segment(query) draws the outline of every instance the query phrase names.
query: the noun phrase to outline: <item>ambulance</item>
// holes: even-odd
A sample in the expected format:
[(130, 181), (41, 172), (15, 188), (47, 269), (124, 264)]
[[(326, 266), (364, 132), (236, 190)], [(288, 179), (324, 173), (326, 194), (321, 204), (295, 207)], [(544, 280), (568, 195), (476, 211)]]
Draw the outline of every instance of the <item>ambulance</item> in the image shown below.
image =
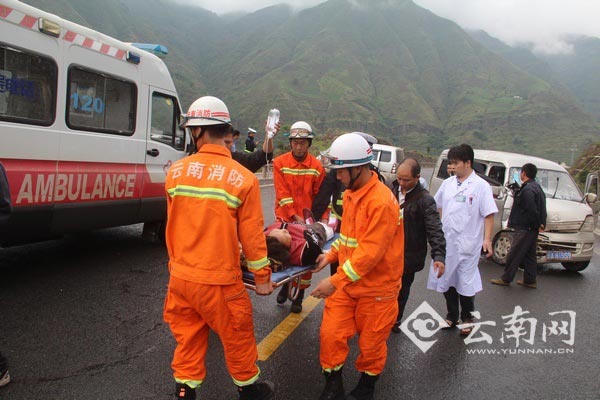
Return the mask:
[(144, 233), (159, 233), (166, 217), (165, 176), (171, 164), (186, 155), (187, 135), (179, 126), (181, 110), (174, 83), (164, 62), (151, 51), (166, 53), (163, 46), (136, 47), (17, 1), (0, 0), (0, 160), (7, 172), (13, 209), (8, 225), (0, 230), (0, 246), (6, 246), (53, 238), (68, 233), (132, 224), (144, 223)]

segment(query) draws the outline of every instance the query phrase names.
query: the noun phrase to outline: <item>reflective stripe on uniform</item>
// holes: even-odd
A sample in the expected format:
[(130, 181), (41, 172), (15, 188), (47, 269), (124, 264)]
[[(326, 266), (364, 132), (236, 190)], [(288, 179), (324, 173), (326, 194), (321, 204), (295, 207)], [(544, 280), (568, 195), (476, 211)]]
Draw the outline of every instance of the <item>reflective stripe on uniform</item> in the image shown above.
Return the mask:
[(332, 243), (331, 247), (337, 250), (339, 250), (339, 243), (340, 239), (339, 238), (337, 239)]
[(350, 261), (351, 260), (346, 260), (342, 267), (344, 271), (348, 277), (352, 282), (354, 282), (362, 278), (357, 274), (355, 270), (354, 270)]
[(295, 169), (284, 167), (280, 169), (283, 174), (296, 175), (313, 175), (317, 177), (320, 176), (320, 172), (318, 170), (314, 169)]
[(202, 380), (197, 380), (199, 381), (194, 380), (190, 380), (174, 378), (177, 383), (184, 384), (188, 386), (193, 389), (195, 389), (199, 387), (203, 382)]
[(339, 240), (340, 238), (340, 244), (350, 248), (354, 248), (358, 247), (358, 243), (357, 239), (348, 237), (340, 233)]
[(255, 376), (248, 380), (244, 381), (239, 381), (232, 377), (233, 381), (235, 385), (240, 387), (243, 386), (247, 386), (252, 384), (257, 381), (260, 375), (260, 368), (259, 371)]
[(279, 201), (279, 205), (282, 206), (284, 206), (289, 204), (293, 204), (294, 203), (293, 198), (283, 198)]
[(269, 265), (269, 262), (267, 257), (263, 257), (265, 258), (255, 261), (247, 260), (247, 266), (249, 270), (258, 270), (264, 267)]
[(175, 187), (167, 190), (170, 197), (181, 196), (224, 201), (230, 208), (237, 208), (241, 206), (242, 202), (239, 198), (229, 193), (225, 190), (220, 188), (203, 188), (185, 185), (178, 185)]
[(326, 372), (330, 373), (334, 371), (338, 371), (342, 368), (344, 364), (341, 364), (333, 368), (322, 368), (323, 371)]

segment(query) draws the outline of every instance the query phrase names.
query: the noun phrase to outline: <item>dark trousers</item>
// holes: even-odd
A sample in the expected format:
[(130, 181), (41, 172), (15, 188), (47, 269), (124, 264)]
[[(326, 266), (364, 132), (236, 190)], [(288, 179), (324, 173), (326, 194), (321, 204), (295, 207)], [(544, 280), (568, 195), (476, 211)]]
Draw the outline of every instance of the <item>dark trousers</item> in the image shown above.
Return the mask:
[(8, 368), (8, 364), (6, 358), (4, 357), (2, 353), (0, 353), (0, 377), (1, 377), (3, 372), (5, 372)]
[(512, 282), (520, 265), (524, 265), (524, 283), (532, 283), (536, 282), (537, 266), (536, 252), (538, 232), (534, 230), (515, 230), (509, 252), (506, 259), (506, 264), (505, 271), (501, 279), (507, 282)]
[(339, 266), (339, 263), (337, 262), (333, 262), (335, 263), (330, 263), (330, 275), (332, 276), (336, 273)]
[(397, 299), (398, 303), (398, 315), (396, 319), (396, 325), (399, 325), (402, 321), (404, 310), (410, 294), (410, 289), (413, 282), (415, 274), (408, 272), (404, 272), (402, 279), (402, 286)]
[(474, 311), (474, 300), (475, 296), (464, 296), (459, 294), (454, 287), (450, 287), (450, 289), (444, 293), (447, 305), (447, 314), (446, 319), (453, 322), (457, 321), (459, 318), (459, 303), (460, 305), (460, 318), (463, 322), (472, 320), (473, 318), (470, 312)]

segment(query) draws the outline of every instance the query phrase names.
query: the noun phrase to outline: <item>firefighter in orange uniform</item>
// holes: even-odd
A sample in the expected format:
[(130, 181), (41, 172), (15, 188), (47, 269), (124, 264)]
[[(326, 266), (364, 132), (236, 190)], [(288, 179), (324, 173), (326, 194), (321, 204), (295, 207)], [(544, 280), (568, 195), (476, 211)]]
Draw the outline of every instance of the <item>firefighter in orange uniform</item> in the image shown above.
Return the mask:
[[(351, 133), (338, 137), (324, 156), (330, 159), (331, 167), (337, 170), (337, 178), (347, 188), (343, 195), (344, 218), (339, 238), (334, 242), (330, 252), (319, 256), (316, 272), (332, 262), (338, 261), (340, 266), (334, 275), (321, 281), (310, 295), (326, 299), (320, 333), (320, 360), (326, 383), (320, 399), (372, 399), (376, 382), (384, 367), (387, 355), (386, 341), (398, 310), (397, 298), (400, 288), (403, 269), (404, 237), (402, 221), (398, 203), (389, 188), (379, 181), (376, 173), (369, 170), (372, 154), (369, 144), (359, 135)], [(356, 334), (360, 335), (358, 341), (360, 352), (355, 365), (361, 376), (357, 386), (345, 398), (341, 372), (349, 350), (348, 340)]]
[[(291, 126), (289, 136), (291, 151), (277, 157), (273, 161), (274, 184), (276, 195), (275, 213), (278, 220), (282, 222), (305, 222), (304, 209), (310, 211), (314, 197), (318, 192), (325, 175), (324, 167), (309, 151), (314, 136), (311, 126), (303, 121), (297, 121)], [(291, 312), (299, 314), (302, 310), (302, 302), (304, 295), (304, 290), (310, 286), (312, 273), (310, 272), (302, 276), (298, 297), (292, 303)], [(285, 284), (277, 295), (277, 302), (282, 305), (288, 297), (289, 284)], [(319, 216), (327, 222), (328, 211), (323, 216)]]
[(196, 399), (196, 389), (200, 386), (206, 375), (205, 360), (210, 329), (218, 335), (223, 345), (226, 364), (229, 372), (238, 388), (240, 399), (272, 399), (274, 391), (271, 382), (257, 382), (260, 372), (256, 364), (258, 356), (253, 326), (251, 301), (242, 281), (239, 254), (240, 242), (248, 260), (248, 267), (255, 275), (257, 295), (268, 295), (273, 291), (263, 229), (263, 221), (258, 181), (254, 175), (231, 158), (231, 152), (226, 148), (224, 139), (230, 127), (230, 117), (226, 105), (216, 97), (206, 96), (198, 99), (190, 106), (183, 125), (189, 128), (198, 152), (172, 164), (166, 179), (167, 213), (166, 241), (169, 257), (170, 279), (164, 309), (164, 319), (168, 323), (177, 343), (172, 363), (176, 385), (176, 399)]

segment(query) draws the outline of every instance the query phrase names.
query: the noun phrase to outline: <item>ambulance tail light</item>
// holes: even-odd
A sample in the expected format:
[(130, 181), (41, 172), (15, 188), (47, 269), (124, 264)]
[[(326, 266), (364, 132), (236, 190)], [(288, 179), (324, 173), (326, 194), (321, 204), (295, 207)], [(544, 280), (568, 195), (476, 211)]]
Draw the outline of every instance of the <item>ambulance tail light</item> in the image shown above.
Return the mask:
[(44, 18), (39, 18), (38, 21), (38, 28), (40, 32), (50, 35), (50, 36), (59, 37), (61, 32), (61, 28), (60, 25), (54, 22), (48, 20)]

